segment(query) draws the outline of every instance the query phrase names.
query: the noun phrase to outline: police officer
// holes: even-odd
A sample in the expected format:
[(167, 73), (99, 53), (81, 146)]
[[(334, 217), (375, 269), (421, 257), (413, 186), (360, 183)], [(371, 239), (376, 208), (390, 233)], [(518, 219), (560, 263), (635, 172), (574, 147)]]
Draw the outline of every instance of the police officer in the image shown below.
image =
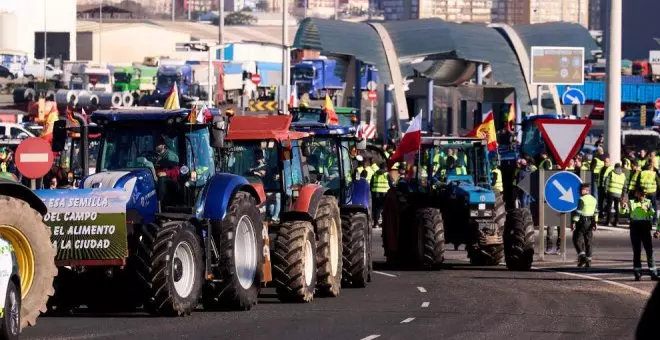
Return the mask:
[(604, 160), (603, 162), (604, 154), (602, 148), (598, 148), (595, 155), (589, 160), (590, 169), (592, 173), (591, 184), (591, 190), (592, 190), (591, 194), (595, 196), (598, 200), (598, 182), (600, 175), (601, 171), (604, 166)]
[[(642, 171), (639, 176), (638, 187), (642, 189), (645, 195), (651, 202), (654, 208), (657, 206), (657, 202), (656, 197), (658, 185), (658, 176), (656, 172), (653, 168), (652, 162), (646, 162), (645, 170)], [(653, 224), (657, 224), (657, 219), (654, 215)]]
[(590, 184), (581, 184), (580, 191), (581, 196), (579, 200), (578, 207), (573, 216), (573, 222), (571, 226), (573, 233), (573, 242), (578, 254), (578, 267), (590, 267), (592, 258), (592, 247), (593, 231), (597, 229), (598, 214), (596, 198), (590, 194)]
[(497, 165), (497, 161), (493, 159), (492, 163), (491, 176), (491, 183), (492, 189), (498, 193), (502, 193), (503, 191), (503, 184), (502, 175), (501, 171)]
[(371, 180), (372, 204), (372, 210), (374, 223), (374, 227), (377, 227), (384, 205), (386, 195), (390, 187), (390, 182), (388, 179), (388, 174), (386, 171), (386, 166), (383, 162), (377, 171), (373, 175)]
[(598, 195), (596, 196), (598, 203), (598, 209), (600, 217), (604, 217), (605, 211), (605, 204), (607, 200), (607, 194), (605, 184), (605, 180), (614, 169), (610, 162), (610, 157), (604, 157), (603, 167), (600, 171), (597, 184), (598, 184), (598, 191), (597, 189)]
[(614, 206), (614, 217), (613, 226), (618, 226), (619, 210), (618, 209), (621, 197), (624, 193), (626, 185), (626, 176), (623, 172), (622, 164), (618, 162), (605, 180), (605, 185), (607, 197), (607, 202), (605, 214), (606, 218), (605, 225), (609, 225), (612, 209)]
[[(622, 201), (621, 214), (629, 213), (631, 222), (630, 225), (630, 237), (633, 249), (633, 262), (634, 276), (636, 281), (640, 281), (642, 268), (641, 261), (641, 247), (643, 246), (646, 252), (647, 260), (647, 264), (652, 280), (658, 281), (658, 277), (654, 258), (651, 234), (652, 225), (651, 223), (655, 216), (655, 208), (649, 199), (644, 197), (643, 189), (635, 188), (634, 197), (628, 203), (625, 199)], [(655, 238), (660, 232), (660, 228), (656, 226)]]
[(363, 170), (367, 171), (367, 175), (366, 179), (369, 183), (374, 173), (373, 167), (372, 169), (370, 159), (366, 158), (366, 159), (361, 155), (357, 155), (356, 158), (358, 162), (358, 166), (356, 170), (358, 175), (357, 178), (361, 174)]
[(539, 168), (542, 169), (547, 170), (551, 170), (553, 169), (553, 165), (551, 160), (548, 156), (547, 152), (541, 152), (540, 157), (541, 155), (541, 160), (539, 164)]

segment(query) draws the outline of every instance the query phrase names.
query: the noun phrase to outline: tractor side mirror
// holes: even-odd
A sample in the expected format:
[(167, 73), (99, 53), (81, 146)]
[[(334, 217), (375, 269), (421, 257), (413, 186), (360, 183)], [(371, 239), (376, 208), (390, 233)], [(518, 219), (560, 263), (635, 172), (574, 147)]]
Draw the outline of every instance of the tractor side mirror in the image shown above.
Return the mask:
[(225, 138), (227, 133), (228, 127), (228, 119), (222, 116), (214, 116), (212, 121), (211, 128), (212, 145), (216, 148), (225, 148)]
[(66, 120), (59, 120), (54, 122), (53, 132), (52, 145), (52, 151), (57, 152), (62, 152), (65, 148), (67, 137)]
[(359, 150), (366, 150), (367, 148), (367, 142), (366, 138), (360, 138), (356, 143), (356, 149)]

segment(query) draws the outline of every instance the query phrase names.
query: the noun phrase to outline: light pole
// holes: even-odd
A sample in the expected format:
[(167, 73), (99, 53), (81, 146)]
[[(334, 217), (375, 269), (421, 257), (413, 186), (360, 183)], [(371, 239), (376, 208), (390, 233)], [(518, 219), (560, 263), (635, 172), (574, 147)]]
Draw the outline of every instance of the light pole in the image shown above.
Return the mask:
[(47, 4), (46, 0), (44, 0), (44, 67), (43, 80), (45, 84), (46, 82), (47, 61), (47, 11), (46, 4)]
[(99, 65), (102, 64), (102, 38), (103, 34), (102, 29), (102, 21), (103, 9), (103, 5), (104, 1), (102, 0), (99, 6), (99, 55)]
[(622, 45), (622, 0), (610, 0), (610, 21), (607, 39), (608, 39), (607, 50), (607, 75), (605, 105), (605, 123), (606, 135), (605, 142), (606, 150), (614, 164), (620, 162), (621, 150), (621, 141), (620, 137), (621, 129), (621, 71)]
[(284, 109), (286, 107), (290, 91), (290, 78), (289, 74), (290, 70), (290, 58), (288, 36), (288, 0), (283, 0), (282, 3), (282, 84), (283, 88), (284, 96), (280, 95), (281, 102), (279, 106), (283, 113), (289, 111)]
[[(219, 22), (219, 43), (217, 43), (221, 46), (224, 45), (224, 0), (218, 0)], [(220, 59), (221, 63), (224, 59), (224, 49), (220, 49)]]

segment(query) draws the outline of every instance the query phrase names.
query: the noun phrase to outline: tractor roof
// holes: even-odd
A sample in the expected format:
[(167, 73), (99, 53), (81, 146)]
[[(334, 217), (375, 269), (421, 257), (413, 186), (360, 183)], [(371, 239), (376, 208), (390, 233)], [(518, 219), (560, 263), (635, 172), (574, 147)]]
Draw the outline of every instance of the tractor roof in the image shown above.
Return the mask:
[(290, 139), (292, 140), (301, 139), (310, 135), (304, 132), (290, 131), (292, 115), (265, 115), (263, 116), (237, 116), (232, 118), (226, 139), (229, 140), (267, 140), (274, 139), (280, 141)]
[(307, 132), (311, 134), (318, 135), (333, 135), (342, 136), (349, 135), (354, 136), (356, 132), (356, 128), (354, 127), (324, 124), (325, 123), (303, 122), (294, 122), (290, 125), (294, 130), (303, 132)]
[[(185, 119), (190, 112), (190, 109), (175, 109), (173, 110), (156, 107), (133, 107), (129, 108), (118, 108), (110, 110), (99, 110), (92, 113), (91, 118), (92, 120), (97, 121), (103, 119), (114, 122), (125, 121), (166, 121), (171, 118), (181, 117)], [(218, 115), (219, 111), (216, 109), (211, 109), (211, 115)]]
[(434, 145), (438, 146), (443, 145), (452, 145), (457, 146), (461, 145), (486, 144), (486, 140), (481, 138), (473, 137), (452, 137), (430, 136), (422, 136), (421, 140), (421, 144), (426, 145)]

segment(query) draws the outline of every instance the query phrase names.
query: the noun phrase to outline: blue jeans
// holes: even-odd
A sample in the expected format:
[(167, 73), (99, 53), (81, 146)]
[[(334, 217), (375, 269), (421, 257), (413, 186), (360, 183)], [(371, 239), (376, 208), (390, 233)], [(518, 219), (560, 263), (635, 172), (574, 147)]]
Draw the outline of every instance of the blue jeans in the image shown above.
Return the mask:
[(267, 212), (269, 217), (274, 221), (279, 221), (279, 217), (281, 206), (281, 193), (267, 193)]

